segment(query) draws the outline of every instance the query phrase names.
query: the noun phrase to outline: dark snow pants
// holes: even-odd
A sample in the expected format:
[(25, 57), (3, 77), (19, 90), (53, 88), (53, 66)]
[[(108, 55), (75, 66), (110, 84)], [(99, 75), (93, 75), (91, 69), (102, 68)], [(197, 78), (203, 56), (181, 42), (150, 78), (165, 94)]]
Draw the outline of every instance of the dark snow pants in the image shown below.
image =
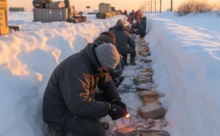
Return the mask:
[(105, 136), (105, 130), (101, 123), (100, 123), (98, 119), (97, 120), (92, 118), (88, 118), (75, 116), (70, 116), (65, 122), (62, 127), (61, 130), (56, 129), (48, 127), (48, 135), (46, 136)]
[(136, 53), (135, 48), (131, 47), (127, 50), (126, 54), (122, 54), (122, 56), (124, 56), (128, 54), (130, 54), (130, 58), (135, 57), (136, 57)]
[(126, 54), (122, 54), (123, 57), (123, 61), (124, 65), (127, 65), (127, 54), (130, 54), (130, 58), (131, 60), (135, 60), (136, 54), (135, 48), (130, 47), (126, 52)]
[(69, 133), (76, 134), (72, 136), (105, 136), (105, 130), (101, 124), (99, 120), (99, 119), (90, 118), (78, 116), (70, 116), (65, 122), (61, 130), (63, 134), (71, 134)]

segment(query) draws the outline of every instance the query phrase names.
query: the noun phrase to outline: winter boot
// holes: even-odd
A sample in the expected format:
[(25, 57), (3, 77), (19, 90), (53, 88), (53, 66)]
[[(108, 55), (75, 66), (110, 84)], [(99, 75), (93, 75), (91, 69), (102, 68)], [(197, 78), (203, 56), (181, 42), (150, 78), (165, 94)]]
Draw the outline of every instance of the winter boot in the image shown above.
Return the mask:
[(123, 61), (124, 65), (128, 65), (127, 60), (127, 55), (124, 55), (123, 57)]
[(131, 57), (130, 60), (130, 65), (136, 65), (135, 61), (135, 57)]

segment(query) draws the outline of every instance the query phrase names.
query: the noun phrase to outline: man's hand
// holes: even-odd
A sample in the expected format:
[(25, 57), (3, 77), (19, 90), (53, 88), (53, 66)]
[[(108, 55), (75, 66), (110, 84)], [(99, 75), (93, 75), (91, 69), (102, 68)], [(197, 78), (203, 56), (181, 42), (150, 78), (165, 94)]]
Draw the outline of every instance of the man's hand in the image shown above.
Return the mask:
[(109, 104), (109, 109), (108, 114), (111, 116), (112, 120), (116, 120), (120, 118), (125, 116), (127, 113), (124, 112), (121, 107), (113, 104)]
[(123, 111), (127, 114), (128, 113), (127, 110), (126, 106), (122, 101), (118, 100), (114, 102), (111, 103), (119, 106), (120, 106)]

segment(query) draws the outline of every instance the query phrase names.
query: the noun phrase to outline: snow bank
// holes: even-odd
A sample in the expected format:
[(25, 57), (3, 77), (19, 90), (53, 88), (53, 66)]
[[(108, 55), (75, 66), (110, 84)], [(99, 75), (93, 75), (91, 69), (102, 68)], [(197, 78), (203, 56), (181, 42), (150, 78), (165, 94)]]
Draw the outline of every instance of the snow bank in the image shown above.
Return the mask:
[[(0, 136), (10, 136), (14, 135), (19, 136), (41, 136), (45, 133), (41, 107), (42, 97), (48, 80), (54, 68), (63, 60), (74, 53), (78, 52), (85, 47), (88, 43), (93, 41), (100, 33), (107, 30), (116, 23), (117, 19), (123, 19), (125, 16), (119, 16), (104, 20), (95, 19), (88, 21), (90, 22), (76, 24), (63, 22), (44, 23), (38, 22), (32, 22), (32, 18), (31, 13), (21, 13), (9, 14), (9, 25), (17, 25), (20, 27), (20, 31), (11, 33), (0, 37), (0, 84), (1, 88), (0, 103), (1, 110), (0, 115), (1, 124), (0, 131)], [(24, 18), (24, 14), (27, 14), (26, 18)]]
[(166, 97), (161, 100), (164, 107), (169, 110), (166, 115), (166, 118), (170, 123), (167, 129), (172, 136), (218, 136), (220, 128), (220, 120), (219, 116), (220, 110), (219, 102), (220, 94), (219, 90), (220, 74), (219, 67), (220, 69), (220, 49), (219, 45), (220, 41), (219, 34), (219, 20), (214, 16), (210, 16), (203, 14), (204, 15), (182, 17), (168, 18), (160, 16), (160, 17), (151, 17), (151, 28), (148, 40), (150, 40), (150, 47), (152, 52), (153, 68), (155, 71), (154, 80), (158, 86), (158, 91), (166, 93)]

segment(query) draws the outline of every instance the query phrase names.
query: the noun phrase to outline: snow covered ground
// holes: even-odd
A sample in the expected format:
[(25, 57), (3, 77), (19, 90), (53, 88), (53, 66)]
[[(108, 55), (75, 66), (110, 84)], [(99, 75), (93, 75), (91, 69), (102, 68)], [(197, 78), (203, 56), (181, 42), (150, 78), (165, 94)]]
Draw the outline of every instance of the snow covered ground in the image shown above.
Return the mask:
[(161, 100), (163, 105), (168, 109), (166, 116), (166, 118), (170, 123), (167, 129), (172, 136), (220, 136), (220, 117), (219, 119), (220, 108), (219, 104), (220, 100), (220, 70), (219, 72), (220, 64), (220, 22), (219, 17), (215, 14), (206, 13), (208, 14), (192, 15), (177, 17), (172, 14), (163, 14), (150, 17), (151, 22), (150, 33), (147, 38), (150, 42), (150, 47), (152, 52), (153, 68), (155, 70), (154, 79), (158, 86), (157, 90), (166, 93), (166, 97)]
[[(220, 94), (219, 90), (220, 86), (220, 74), (219, 70), (220, 66), (220, 17), (215, 14), (207, 13), (209, 14), (190, 15), (178, 17), (171, 13), (156, 14), (148, 15), (148, 22), (149, 26), (148, 35), (143, 39), (150, 42), (151, 55), (150, 57), (153, 61), (152, 66), (154, 71), (154, 75), (153, 79), (157, 86), (156, 91), (163, 92), (167, 95), (160, 100), (162, 104), (167, 110), (166, 119), (170, 124), (165, 128), (173, 136), (220, 136), (220, 120), (219, 116), (220, 110), (219, 102)], [(104, 20), (94, 19), (93, 16), (88, 17), (89, 22), (77, 24), (72, 24), (64, 22), (43, 23), (37, 22), (32, 22), (34, 16), (30, 11), (23, 13), (9, 13), (9, 25), (17, 25), (21, 28), (19, 32), (13, 32), (8, 35), (0, 36), (0, 84), (1, 88), (0, 103), (0, 121), (1, 119), (0, 132), (0, 136), (41, 136), (45, 135), (44, 124), (42, 118), (41, 107), (42, 97), (48, 80), (53, 69), (63, 60), (72, 54), (78, 52), (97, 37), (101, 32), (105, 31), (119, 19), (125, 19), (123, 15)], [(129, 112), (136, 115), (135, 110), (141, 106), (141, 102), (131, 85), (129, 92), (121, 95), (122, 99), (130, 109)], [(128, 66), (122, 75), (128, 76), (123, 84), (127, 85), (131, 83), (135, 70), (139, 66), (133, 67)], [(123, 126), (122, 120), (115, 121), (118, 126)], [(107, 116), (105, 120), (111, 121)]]

